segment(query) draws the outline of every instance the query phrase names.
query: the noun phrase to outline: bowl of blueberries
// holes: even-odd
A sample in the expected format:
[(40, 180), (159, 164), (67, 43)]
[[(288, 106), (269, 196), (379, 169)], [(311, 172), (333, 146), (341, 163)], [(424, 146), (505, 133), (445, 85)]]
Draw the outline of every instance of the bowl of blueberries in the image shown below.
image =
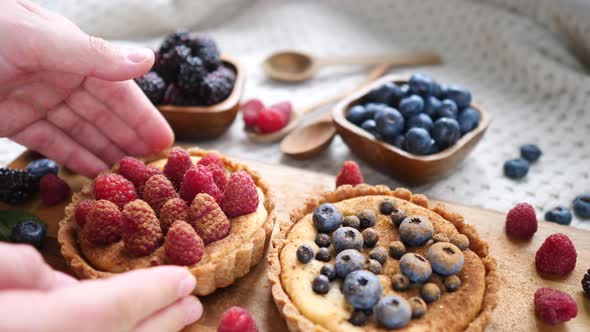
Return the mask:
[(490, 123), (491, 118), (489, 114), (473, 102), (471, 92), (462, 86), (440, 84), (429, 76), (420, 72), (409, 76), (388, 75), (344, 99), (333, 111), (333, 117), (339, 134), (354, 153), (375, 167), (407, 183), (418, 184), (432, 181), (445, 175), (466, 157), (483, 136)]

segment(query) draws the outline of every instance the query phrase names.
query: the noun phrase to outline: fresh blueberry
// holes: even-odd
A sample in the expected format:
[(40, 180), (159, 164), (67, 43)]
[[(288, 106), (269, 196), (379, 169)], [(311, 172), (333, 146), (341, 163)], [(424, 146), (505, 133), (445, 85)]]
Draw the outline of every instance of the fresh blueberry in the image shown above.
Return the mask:
[(313, 220), (314, 224), (319, 231), (325, 233), (330, 233), (335, 230), (340, 226), (342, 219), (342, 215), (340, 211), (337, 207), (332, 204), (328, 203), (324, 203), (316, 208), (313, 215)]
[(432, 270), (440, 275), (447, 276), (458, 273), (462, 269), (464, 262), (464, 256), (461, 250), (453, 244), (448, 242), (437, 242), (430, 247), (427, 253), (427, 257), (432, 267)]
[(330, 264), (326, 264), (321, 268), (320, 273), (323, 275), (327, 276), (330, 281), (332, 281), (336, 279), (336, 271), (334, 265)]
[(403, 131), (404, 125), (404, 119), (400, 112), (393, 108), (389, 107), (386, 109), (382, 110), (377, 113), (375, 117), (376, 127), (376, 131), (384, 138), (393, 138), (398, 135)]
[(371, 309), (379, 300), (383, 291), (383, 288), (378, 277), (374, 274), (370, 272), (362, 270), (357, 270), (347, 275), (343, 284), (342, 291), (347, 301), (353, 308), (363, 310)]
[(31, 161), (28, 165), (26, 169), (29, 173), (33, 175), (37, 179), (39, 179), (45, 175), (51, 173), (57, 175), (59, 168), (56, 162), (52, 160), (48, 159), (36, 159), (38, 160)]
[(363, 241), (364, 246), (368, 248), (372, 248), (376, 245), (379, 240), (379, 232), (372, 228), (367, 228), (362, 231)]
[(324, 247), (320, 248), (319, 248), (315, 255), (315, 259), (319, 261), (326, 262), (330, 261), (331, 257), (330, 251), (328, 248)]
[(542, 152), (538, 146), (534, 144), (525, 144), (520, 147), (520, 150), (521, 158), (526, 160), (530, 163), (532, 163), (536, 161), (541, 157), (542, 153)]
[(480, 113), (474, 109), (469, 107), (460, 112), (458, 118), (461, 134), (464, 134), (471, 131), (477, 127), (479, 123), (480, 119)]
[(590, 194), (586, 193), (578, 196), (574, 199), (573, 204), (573, 208), (576, 215), (581, 218), (585, 219), (590, 218)]
[(354, 124), (359, 125), (361, 125), (367, 118), (368, 113), (366, 111), (365, 107), (361, 105), (355, 105), (349, 110), (346, 116), (346, 119)]
[(408, 84), (404, 84), (400, 86), (400, 89), (402, 94), (402, 98), (410, 96), (412, 93), (410, 88)]
[(335, 263), (335, 268), (336, 274), (339, 278), (344, 279), (349, 274), (354, 271), (363, 269), (365, 262), (365, 256), (358, 251), (353, 249), (347, 249), (342, 251), (336, 256)]
[(436, 142), (433, 144), (432, 144), (430, 149), (428, 153), (426, 154), (430, 155), (435, 154), (439, 152), (440, 152), (441, 149), (440, 148)]
[(382, 200), (379, 205), (379, 211), (381, 214), (388, 215), (392, 213), (394, 211), (395, 207), (395, 203), (392, 199), (386, 198)]
[(470, 91), (460, 86), (455, 85), (451, 85), (446, 88), (445, 93), (447, 98), (453, 100), (456, 104), (459, 109), (462, 109), (467, 107), (470, 105), (472, 97)]
[(402, 96), (402, 92), (399, 86), (392, 82), (388, 82), (372, 90), (366, 95), (364, 99), (368, 102), (382, 103), (390, 105), (396, 104)]
[(572, 219), (572, 214), (569, 209), (563, 206), (559, 206), (547, 211), (545, 215), (545, 220), (553, 222), (564, 225), (567, 225), (571, 223)]
[(382, 265), (386, 263), (387, 257), (387, 251), (382, 247), (379, 247), (372, 249), (369, 254), (369, 257), (377, 261)]
[(331, 236), (325, 233), (319, 233), (316, 235), (315, 242), (319, 247), (329, 247), (331, 244)]
[(422, 128), (412, 128), (408, 130), (405, 136), (405, 147), (407, 151), (413, 154), (422, 155), (426, 154), (430, 151), (431, 147), (434, 143), (434, 141), (427, 130)]
[(462, 283), (460, 278), (456, 275), (453, 275), (449, 276), (444, 279), (444, 283), (445, 287), (448, 292), (453, 292), (457, 290), (458, 290)]
[(432, 118), (436, 118), (437, 114), (437, 109), (441, 106), (441, 102), (437, 97), (431, 96), (424, 100), (425, 103), (424, 108), (424, 112)]
[(405, 136), (403, 135), (399, 135), (395, 137), (393, 141), (393, 145), (398, 148), (404, 150), (405, 145)]
[(47, 231), (45, 225), (37, 221), (33, 220), (24, 220), (19, 222), (18, 222), (12, 230), (10, 237), (10, 241), (17, 243), (25, 243), (30, 244), (34, 246), (39, 249), (41, 249), (45, 243), (46, 235)]
[(420, 113), (418, 114), (413, 116), (408, 119), (406, 127), (409, 129), (412, 128), (421, 128), (425, 129), (430, 132), (433, 126), (433, 122), (430, 116), (425, 113)]
[(434, 233), (434, 228), (431, 221), (427, 217), (414, 215), (405, 218), (402, 222), (399, 227), (400, 239), (405, 245), (410, 246), (419, 246), (424, 244), (433, 237)]
[(396, 329), (404, 327), (410, 322), (412, 314), (412, 310), (410, 305), (407, 300), (400, 296), (396, 295), (382, 297), (375, 307), (375, 317), (379, 325), (387, 329)]
[(428, 280), (432, 274), (432, 268), (430, 262), (425, 258), (421, 255), (416, 253), (406, 253), (400, 260), (400, 270), (411, 282), (416, 283), (422, 283)]
[(310, 262), (314, 255), (313, 248), (310, 247), (312, 246), (306, 245), (302, 245), (300, 246), (299, 246), (296, 252), (296, 255), (298, 259), (301, 263), (306, 264)]
[(442, 118), (444, 117), (456, 119), (458, 115), (458, 108), (456, 104), (453, 100), (447, 99), (446, 99), (441, 102), (440, 106), (436, 109), (437, 118)]
[(403, 98), (399, 105), (399, 109), (402, 115), (407, 118), (420, 113), (424, 111), (424, 102), (423, 98), (415, 94), (408, 97)]
[(526, 176), (529, 170), (529, 164), (527, 160), (518, 158), (519, 159), (512, 159), (505, 162), (503, 168), (505, 176), (514, 179), (518, 179)]
[(441, 294), (440, 289), (436, 284), (432, 283), (427, 283), (422, 286), (422, 287), (420, 291), (420, 294), (423, 299), (428, 303), (430, 303), (438, 300), (439, 299)]
[(362, 250), (364, 243), (362, 234), (356, 229), (351, 227), (341, 227), (332, 233), (332, 244), (335, 251), (337, 253), (344, 250), (349, 249)]
[(371, 119), (364, 121), (361, 126), (362, 129), (368, 132), (374, 136), (379, 139), (381, 137), (379, 133), (377, 132), (376, 128), (376, 124), (375, 120)]
[(443, 96), (443, 87), (437, 82), (433, 80), (432, 85), (432, 96), (439, 98), (442, 98)]
[(330, 282), (327, 276), (320, 274), (313, 279), (312, 284), (312, 288), (315, 293), (320, 294), (325, 294), (329, 292), (330, 288)]
[(443, 117), (436, 120), (433, 127), (432, 132), (432, 137), (438, 146), (443, 149), (448, 147), (454, 144), (460, 137), (460, 130), (458, 122), (455, 119)]
[(366, 113), (366, 119), (374, 119), (377, 114), (382, 111), (390, 107), (386, 104), (380, 103), (368, 103), (364, 105)]
[(356, 215), (358, 217), (360, 224), (360, 228), (363, 229), (365, 228), (374, 226), (376, 222), (376, 217), (375, 213), (371, 210), (367, 209), (365, 209), (361, 211)]
[(433, 92), (433, 82), (432, 78), (427, 75), (420, 73), (416, 73), (411, 76), (409, 82), (410, 90), (415, 94), (425, 97), (430, 96)]
[(352, 325), (357, 326), (363, 326), (367, 324), (372, 313), (370, 310), (354, 310), (348, 320)]

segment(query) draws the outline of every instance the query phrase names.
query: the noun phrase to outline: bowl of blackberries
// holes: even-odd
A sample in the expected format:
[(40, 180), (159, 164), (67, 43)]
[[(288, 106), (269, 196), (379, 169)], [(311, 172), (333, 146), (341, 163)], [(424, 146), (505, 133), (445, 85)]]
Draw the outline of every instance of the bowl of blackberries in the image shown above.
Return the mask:
[(229, 127), (237, 115), (244, 84), (244, 71), (236, 58), (221, 54), (215, 41), (208, 36), (194, 35), (184, 31), (177, 31), (165, 37), (155, 54), (156, 58), (153, 68), (149, 72), (134, 80), (150, 100), (157, 107), (173, 128), (177, 137), (182, 138), (205, 139), (214, 138), (224, 133)]
[(490, 115), (473, 102), (471, 92), (463, 86), (441, 84), (426, 74), (416, 73), (409, 77), (392, 75), (386, 76), (363, 89), (349, 96), (336, 106), (333, 112), (333, 117), (339, 133), (352, 152), (375, 167), (405, 182), (418, 184), (432, 181), (445, 175), (464, 159), (482, 137), (490, 122)]

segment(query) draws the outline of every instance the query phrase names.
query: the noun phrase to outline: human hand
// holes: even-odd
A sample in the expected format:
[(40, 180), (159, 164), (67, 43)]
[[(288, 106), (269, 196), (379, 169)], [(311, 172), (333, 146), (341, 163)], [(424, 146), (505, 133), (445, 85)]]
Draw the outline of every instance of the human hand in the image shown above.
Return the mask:
[(154, 53), (148, 48), (119, 49), (101, 39), (87, 35), (66, 18), (42, 8), (26, 0), (0, 1), (0, 80), (0, 137), (7, 137), (49, 157), (77, 172), (87, 176), (93, 176), (126, 155), (144, 155), (161, 151), (174, 141), (173, 133), (166, 121), (132, 80), (150, 69), (154, 61)]
[(24, 245), (15, 245), (0, 243), (0, 307), (3, 313), (0, 322), (0, 331), (176, 331), (200, 318), (203, 310), (199, 301), (190, 295), (195, 285), (195, 279), (186, 268), (172, 266), (158, 267), (125, 273), (108, 279), (92, 280), (80, 282), (69, 276), (51, 269), (33, 247)]

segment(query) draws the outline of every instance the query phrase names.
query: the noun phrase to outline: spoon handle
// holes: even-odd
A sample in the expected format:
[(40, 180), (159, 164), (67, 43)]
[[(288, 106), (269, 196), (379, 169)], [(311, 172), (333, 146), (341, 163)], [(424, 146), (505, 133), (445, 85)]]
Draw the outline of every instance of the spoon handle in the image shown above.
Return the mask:
[(430, 52), (410, 52), (408, 53), (404, 53), (388, 55), (372, 56), (334, 56), (318, 58), (317, 63), (318, 66), (338, 65), (374, 65), (384, 63), (389, 63), (392, 67), (418, 65), (439, 64), (443, 61), (438, 55)]

